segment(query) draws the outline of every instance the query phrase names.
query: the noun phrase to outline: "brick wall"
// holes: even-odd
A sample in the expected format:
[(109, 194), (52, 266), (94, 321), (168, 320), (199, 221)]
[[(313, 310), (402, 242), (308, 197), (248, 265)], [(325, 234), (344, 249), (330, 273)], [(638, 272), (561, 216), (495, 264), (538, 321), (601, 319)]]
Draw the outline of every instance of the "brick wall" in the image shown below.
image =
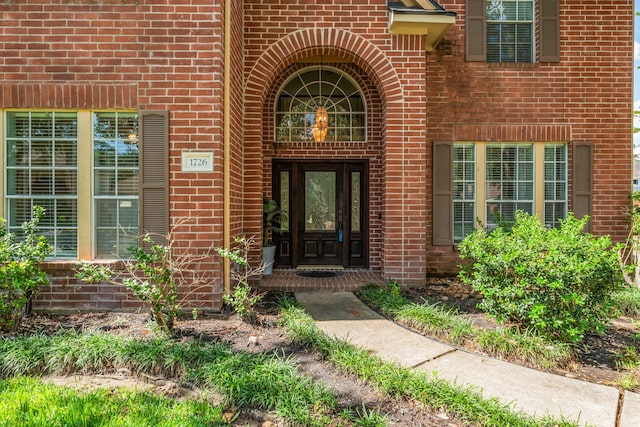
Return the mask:
[[(427, 115), (428, 140), (489, 141), (505, 141), (594, 142), (594, 187), (592, 213), (592, 233), (609, 234), (618, 241), (626, 238), (627, 231), (624, 214), (629, 202), (628, 196), (631, 191), (632, 144), (631, 133), (633, 46), (633, 2), (629, 0), (590, 1), (568, 0), (560, 2), (561, 59), (560, 63), (510, 64), (488, 64), (476, 62), (464, 62), (464, 0), (441, 1), (443, 6), (458, 13), (457, 23), (446, 35), (444, 46), (426, 57), (428, 90), (427, 109), (438, 113)], [(428, 250), (431, 270), (435, 272), (449, 272), (457, 257), (455, 250), (433, 247)], [(429, 205), (427, 216), (427, 230), (431, 229)], [(570, 173), (569, 196), (573, 186)], [(426, 169), (431, 170), (430, 158)], [(572, 160), (570, 147), (570, 169)]]
[(289, 75), (291, 64), (305, 64), (313, 57), (336, 57), (353, 66), (350, 75), (360, 78), (380, 99), (380, 110), (371, 104), (369, 141), (366, 145), (304, 144), (293, 147), (277, 143), (249, 126), (245, 128), (246, 151), (263, 155), (245, 159), (245, 169), (252, 179), (245, 181), (245, 202), (254, 208), (245, 211), (247, 227), (258, 208), (260, 191), (269, 192), (271, 183), (269, 166), (272, 158), (361, 158), (370, 159), (371, 235), (370, 262), (373, 267), (382, 269), (386, 277), (416, 283), (424, 282), (427, 244), (425, 225), (427, 197), (425, 159), (426, 84), (422, 38), (413, 36), (392, 36), (387, 31), (388, 19), (386, 2), (352, 1), (330, 1), (318, 3), (303, 1), (269, 1), (245, 0), (245, 5), (246, 123), (262, 123), (269, 119), (275, 93), (283, 76)]
[[(201, 254), (222, 243), (222, 82), (223, 14), (222, 1), (158, 0), (135, 2), (68, 2), (64, 0), (44, 0), (37, 2), (13, 0), (0, 5), (0, 99), (3, 108), (134, 109), (165, 109), (170, 111), (170, 206), (176, 241), (189, 242), (195, 254)], [(130, 303), (120, 295), (104, 288), (97, 290), (64, 277), (67, 264), (54, 265), (54, 285), (43, 293), (42, 304), (50, 307), (107, 308), (126, 308)], [(211, 256), (206, 268), (214, 273), (214, 281), (209, 289), (189, 294), (195, 305), (211, 308), (220, 308), (220, 260)], [(183, 150), (200, 150), (214, 152), (214, 173), (181, 173), (181, 154)], [(241, 20), (236, 7), (236, 21)], [(238, 118), (240, 107), (234, 112)]]
[[(632, 0), (561, 1), (561, 62), (500, 65), (464, 61), (464, 0), (441, 0), (442, 6), (459, 14), (440, 48), (426, 53), (421, 37), (389, 35), (386, 1), (245, 0), (232, 2), (231, 127), (231, 235), (261, 235), (262, 193), (270, 193), (272, 158), (352, 158), (370, 160), (370, 266), (383, 272), (386, 279), (421, 284), (427, 275), (453, 272), (458, 258), (454, 247), (432, 247), (432, 171), (431, 141), (439, 140), (594, 142), (593, 232), (625, 238), (624, 209), (628, 204), (631, 173)], [(171, 212), (178, 241), (191, 242), (197, 255), (222, 244), (223, 208), (222, 120), (223, 70), (223, 1), (154, 0), (126, 3), (77, 4), (63, 0), (13, 0), (0, 6), (0, 100), (2, 108), (135, 109), (169, 109), (171, 150)], [(366, 144), (274, 145), (271, 113), (277, 89), (288, 73), (317, 56), (331, 57), (363, 86), (368, 102), (369, 139)], [(44, 307), (124, 308), (133, 302), (108, 289), (79, 284), (64, 273), (71, 267), (64, 263), (51, 266), (55, 284), (39, 299)], [(207, 268), (214, 275), (210, 289), (192, 293), (194, 304), (212, 308), (220, 308), (221, 261), (213, 255)], [(214, 152), (214, 172), (193, 174), (179, 171), (182, 150), (201, 150)]]

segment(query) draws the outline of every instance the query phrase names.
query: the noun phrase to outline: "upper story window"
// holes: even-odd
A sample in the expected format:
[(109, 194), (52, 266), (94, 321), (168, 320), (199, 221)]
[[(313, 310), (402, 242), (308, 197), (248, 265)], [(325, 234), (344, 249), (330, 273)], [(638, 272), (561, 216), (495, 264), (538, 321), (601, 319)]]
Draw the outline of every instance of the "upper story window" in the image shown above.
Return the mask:
[(466, 60), (499, 63), (560, 62), (560, 0), (554, 0), (466, 0), (465, 19), (465, 38)]
[(366, 107), (361, 90), (353, 81), (344, 74), (334, 69), (325, 67), (314, 67), (303, 70), (289, 79), (282, 87), (276, 99), (275, 116), (276, 142), (317, 141), (366, 141)]
[(533, 0), (490, 0), (486, 2), (487, 62), (533, 62), (533, 29), (534, 9)]

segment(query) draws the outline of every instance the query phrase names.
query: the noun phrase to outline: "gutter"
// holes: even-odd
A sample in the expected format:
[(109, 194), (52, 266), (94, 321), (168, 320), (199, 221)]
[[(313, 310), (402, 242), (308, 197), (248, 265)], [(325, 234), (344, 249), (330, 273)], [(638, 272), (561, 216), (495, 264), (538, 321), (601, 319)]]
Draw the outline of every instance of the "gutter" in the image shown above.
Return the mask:
[[(224, 0), (224, 52), (223, 56), (224, 68), (223, 72), (224, 76), (223, 81), (223, 176), (223, 248), (230, 249), (231, 238), (230, 223), (230, 214), (231, 210), (230, 195), (230, 145), (231, 141), (230, 132), (230, 83), (231, 61), (230, 47), (231, 45), (231, 0)], [(229, 295), (231, 292), (230, 261), (227, 257), (223, 257), (223, 280), (224, 294)]]

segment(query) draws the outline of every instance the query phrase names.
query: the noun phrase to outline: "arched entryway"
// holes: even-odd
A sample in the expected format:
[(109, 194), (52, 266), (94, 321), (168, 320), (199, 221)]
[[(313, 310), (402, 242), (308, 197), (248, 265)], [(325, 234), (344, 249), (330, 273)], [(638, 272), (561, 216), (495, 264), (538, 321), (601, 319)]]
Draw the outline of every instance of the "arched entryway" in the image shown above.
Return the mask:
[[(379, 115), (380, 102), (376, 92), (369, 87), (368, 76), (360, 69), (339, 58), (327, 58), (335, 64), (328, 66), (323, 56), (306, 58), (288, 68), (279, 87), (279, 81), (274, 84), (275, 99), (272, 119), (275, 141), (264, 141), (266, 163), (272, 157), (271, 193), (283, 212), (280, 233), (273, 236), (277, 247), (275, 267), (300, 267), (321, 266), (339, 268), (369, 267), (369, 197), (380, 201), (380, 186), (369, 188), (369, 162), (373, 163), (373, 174), (380, 176), (382, 131), (373, 114)], [(296, 146), (305, 150), (302, 154)]]
[[(372, 268), (378, 271), (383, 270), (380, 261), (383, 248), (381, 237), (382, 223), (379, 213), (373, 217), (370, 205), (383, 206), (384, 130), (380, 119), (384, 114), (381, 99), (375, 86), (365, 71), (342, 57), (313, 55), (314, 50), (308, 50), (310, 56), (291, 64), (274, 83), (265, 101), (265, 118), (273, 127), (274, 138), (263, 140), (263, 162), (264, 192), (271, 195), (288, 215), (280, 234), (274, 237), (277, 247), (275, 267), (293, 268), (306, 267)], [(326, 122), (322, 123), (315, 112), (322, 108), (326, 113)], [(318, 126), (324, 131), (318, 136)]]
[[(422, 145), (424, 140), (424, 128), (415, 128), (413, 121), (408, 132), (405, 125), (405, 112), (403, 89), (391, 60), (374, 44), (358, 35), (339, 29), (300, 29), (277, 41), (257, 59), (249, 74), (245, 91), (245, 109), (243, 221), (245, 234), (261, 234), (261, 210), (263, 194), (273, 195), (274, 161), (342, 162), (357, 161), (368, 168), (367, 182), (368, 234), (364, 238), (368, 245), (368, 253), (362, 265), (381, 272), (388, 278), (401, 279), (406, 276), (414, 283), (424, 280), (426, 243), (422, 240), (413, 241), (409, 230), (424, 226), (426, 203), (426, 187), (424, 176), (414, 176), (411, 190), (406, 184), (407, 170), (424, 169), (425, 151), (409, 153), (403, 148), (405, 144)], [(316, 66), (320, 63), (346, 73), (357, 82), (367, 97), (367, 141), (313, 141), (277, 142), (274, 122), (276, 97), (279, 89), (291, 75), (306, 67)], [(420, 167), (411, 167), (415, 163), (421, 163)]]

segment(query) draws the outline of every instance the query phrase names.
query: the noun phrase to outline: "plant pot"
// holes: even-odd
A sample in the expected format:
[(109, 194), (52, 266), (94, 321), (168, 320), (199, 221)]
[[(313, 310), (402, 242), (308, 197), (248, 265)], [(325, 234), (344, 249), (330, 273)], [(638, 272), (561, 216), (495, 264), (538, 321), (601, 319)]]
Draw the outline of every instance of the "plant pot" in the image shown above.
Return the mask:
[(275, 245), (271, 245), (267, 246), (263, 246), (263, 264), (264, 268), (263, 271), (263, 275), (271, 275), (275, 257), (276, 247)]

